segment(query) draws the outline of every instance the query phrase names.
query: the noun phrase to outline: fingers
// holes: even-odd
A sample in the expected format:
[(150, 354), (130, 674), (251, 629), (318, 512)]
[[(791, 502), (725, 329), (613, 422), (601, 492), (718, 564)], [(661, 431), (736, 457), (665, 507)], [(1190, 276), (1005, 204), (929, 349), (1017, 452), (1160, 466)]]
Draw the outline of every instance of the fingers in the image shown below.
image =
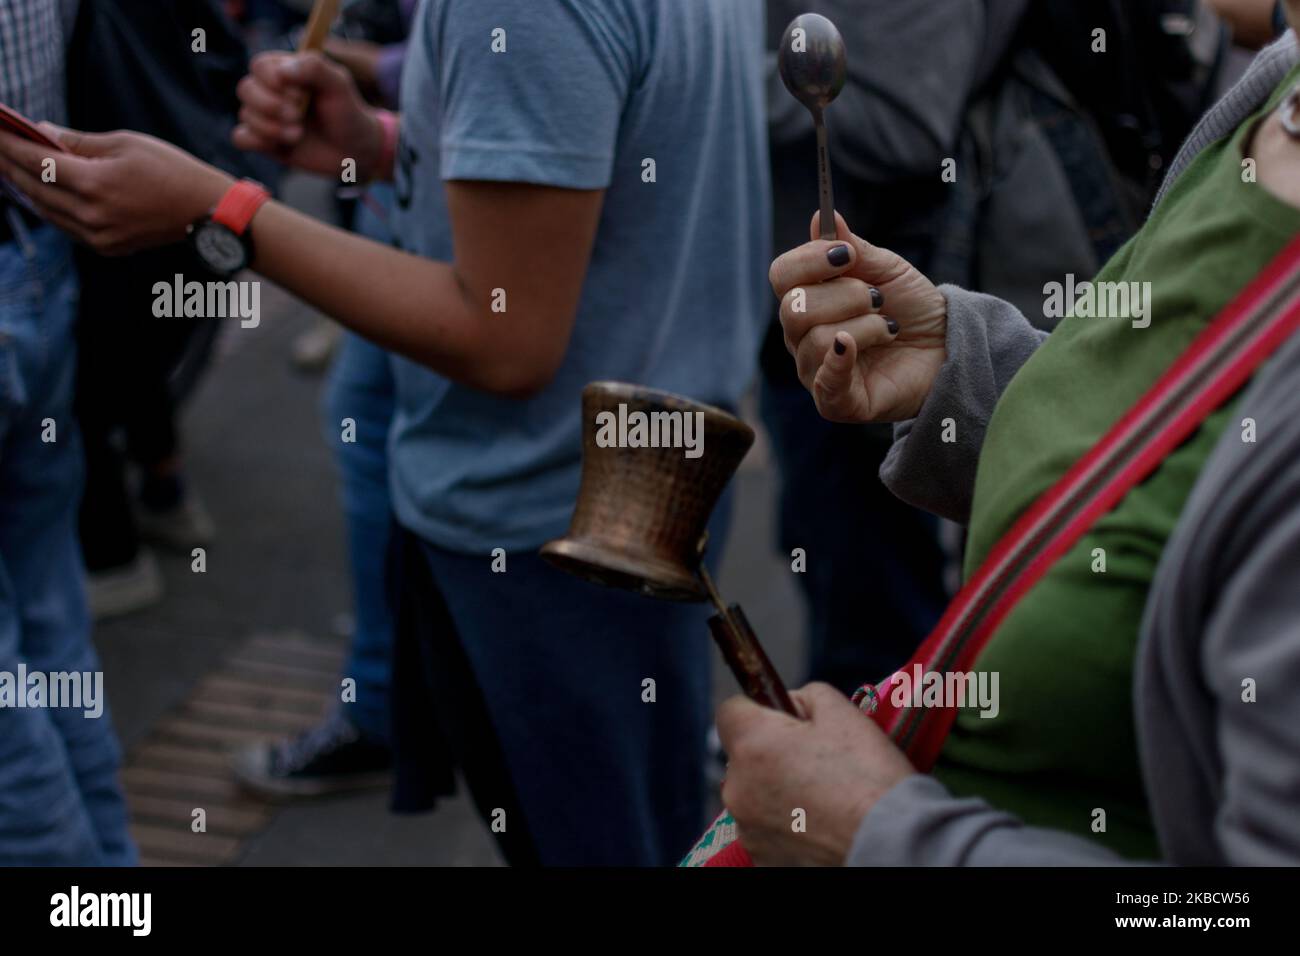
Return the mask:
[(280, 66), (280, 71), (285, 82), (296, 85), (311, 92), (323, 92), (348, 88), (353, 85), (351, 75), (341, 65), (330, 60), (317, 50), (288, 56)]
[[(887, 317), (877, 314), (866, 314), (836, 323), (819, 325), (811, 329), (796, 345), (795, 358), (798, 375), (806, 388), (811, 386), (828, 353), (834, 351), (836, 342), (841, 334), (847, 334), (855, 346), (854, 361), (857, 353), (891, 343), (897, 336), (897, 324)], [(840, 344), (847, 349), (847, 339)]]
[(858, 713), (846, 696), (832, 686), (821, 682), (816, 682), (792, 692), (791, 696), (796, 698), (809, 719), (814, 721), (844, 713), (844, 705), (848, 704), (854, 714)]
[[(839, 213), (834, 212), (837, 239), (846, 240), (851, 237), (852, 233), (843, 217)], [(821, 231), (821, 218), (820, 209), (813, 214), (810, 226), (810, 239), (815, 240), (820, 239)]]
[(302, 115), (302, 95), (279, 84), (280, 71), (263, 65), (260, 70), (244, 77), (237, 86), (237, 94), (241, 102), (239, 117), (240, 122), (232, 136), (233, 142), (242, 149), (272, 152), (282, 146), (294, 143), (303, 136)]
[(836, 213), (838, 237), (834, 242), (818, 239), (820, 215), (815, 213), (811, 224), (812, 240), (779, 256), (771, 265), (769, 279), (776, 296), (781, 299), (797, 286), (821, 283), (840, 276), (848, 275), (876, 286), (884, 286), (906, 273), (910, 267), (907, 261), (890, 251), (874, 245), (851, 232), (842, 217)]
[(806, 334), (815, 326), (840, 323), (858, 316), (877, 313), (884, 304), (884, 296), (877, 288), (856, 278), (842, 276), (827, 282), (809, 286), (797, 286), (788, 291), (781, 301), (779, 317), (793, 355)]
[(66, 159), (62, 169), (56, 164), (54, 182), (46, 182), (42, 177), (45, 160), (51, 156), (48, 148), (6, 133), (0, 135), (0, 175), (7, 179), (52, 219), (61, 218), (75, 219), (79, 204), (75, 186), (74, 170)]
[(736, 756), (740, 741), (758, 727), (772, 721), (799, 723), (797, 719), (781, 711), (760, 705), (743, 696), (737, 695), (726, 700), (719, 706), (715, 715), (715, 723), (723, 750), (731, 756)]
[(244, 110), (256, 115), (265, 122), (294, 123), (299, 118), (292, 102), (292, 97), (262, 81), (251, 73), (242, 78), (237, 85), (236, 92)]
[(849, 235), (848, 242), (853, 247), (855, 264), (851, 272), (857, 277), (878, 286), (887, 285), (905, 274), (911, 267), (907, 261), (895, 253), (882, 247), (875, 246), (866, 240), (856, 235)]
[(730, 752), (736, 740), (755, 719), (762, 717), (763, 707), (745, 697), (737, 695), (727, 699), (717, 708), (715, 722), (721, 743), (724, 751)]
[(271, 51), (254, 56), (249, 65), (249, 75), (272, 91), (279, 93), (285, 92), (294, 85), (292, 78), (285, 73), (286, 65), (296, 54), (277, 51)]
[(769, 273), (769, 280), (777, 297), (782, 298), (795, 287), (818, 284), (837, 277), (852, 270), (856, 261), (855, 246), (849, 242), (815, 240), (780, 255), (772, 264)]
[(43, 122), (38, 125), (44, 132), (70, 152), (78, 156), (94, 158), (110, 155), (119, 147), (121, 138), (117, 133), (91, 133), (60, 127), (50, 122)]

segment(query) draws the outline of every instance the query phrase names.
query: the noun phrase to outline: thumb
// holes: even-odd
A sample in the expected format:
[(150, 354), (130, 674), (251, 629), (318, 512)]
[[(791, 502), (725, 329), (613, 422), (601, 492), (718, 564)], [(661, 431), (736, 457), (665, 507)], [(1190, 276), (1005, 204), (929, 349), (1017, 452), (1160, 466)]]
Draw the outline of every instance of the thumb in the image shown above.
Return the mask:
[(351, 82), (350, 77), (342, 67), (327, 59), (316, 50), (283, 57), (279, 65), (280, 74), (285, 82), (313, 91), (325, 92), (344, 88)]
[(814, 380), (814, 395), (821, 413), (835, 415), (847, 402), (850, 395), (857, 356), (857, 345), (852, 335), (845, 331), (837, 332), (832, 345), (828, 350)]
[(856, 718), (859, 714), (858, 710), (845, 695), (831, 685), (819, 682), (810, 684), (791, 693), (807, 720), (814, 721), (834, 719), (846, 713)]
[(96, 157), (108, 155), (114, 150), (117, 138), (114, 133), (91, 133), (60, 127), (50, 122), (43, 122), (37, 125), (49, 136), (73, 154), (86, 157)]
[(876, 246), (855, 234), (849, 233), (845, 238), (852, 243), (857, 253), (857, 260), (849, 274), (875, 285), (884, 285), (903, 275), (910, 267), (907, 261), (895, 253), (885, 248)]
[[(852, 240), (853, 235), (845, 220), (839, 213), (835, 211), (834, 215), (836, 226), (836, 240)], [(821, 239), (821, 214), (819, 210), (813, 214), (810, 226), (810, 240), (816, 241)]]

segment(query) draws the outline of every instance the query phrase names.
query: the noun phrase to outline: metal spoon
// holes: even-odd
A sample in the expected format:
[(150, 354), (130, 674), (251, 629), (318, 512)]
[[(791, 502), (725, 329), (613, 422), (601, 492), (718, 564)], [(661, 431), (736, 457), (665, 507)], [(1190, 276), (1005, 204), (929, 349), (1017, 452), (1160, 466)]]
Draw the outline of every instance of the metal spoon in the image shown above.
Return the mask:
[(778, 56), (779, 72), (788, 91), (812, 113), (817, 135), (821, 239), (836, 239), (833, 190), (824, 113), (826, 108), (840, 92), (846, 80), (846, 52), (841, 34), (830, 20), (818, 14), (804, 14), (795, 18), (786, 29)]

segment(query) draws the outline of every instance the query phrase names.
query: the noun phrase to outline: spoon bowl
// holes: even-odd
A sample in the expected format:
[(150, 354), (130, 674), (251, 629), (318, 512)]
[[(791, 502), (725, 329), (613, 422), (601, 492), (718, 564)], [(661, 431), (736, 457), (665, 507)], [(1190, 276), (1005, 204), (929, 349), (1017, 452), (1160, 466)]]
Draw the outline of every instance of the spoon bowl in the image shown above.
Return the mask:
[(778, 56), (779, 72), (786, 87), (793, 97), (814, 113), (822, 112), (839, 94), (846, 80), (846, 50), (841, 34), (832, 22), (824, 16), (810, 13), (798, 16), (787, 26)]

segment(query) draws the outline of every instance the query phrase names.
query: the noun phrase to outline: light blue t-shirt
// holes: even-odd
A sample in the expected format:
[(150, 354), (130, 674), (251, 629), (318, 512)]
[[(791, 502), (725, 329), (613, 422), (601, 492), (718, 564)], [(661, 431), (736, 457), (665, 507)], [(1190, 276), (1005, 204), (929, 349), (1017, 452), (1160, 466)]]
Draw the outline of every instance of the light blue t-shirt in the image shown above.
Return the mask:
[(424, 0), (417, 13), (403, 79), (395, 235), (404, 250), (450, 262), (453, 248), (443, 181), (492, 180), (607, 191), (567, 357), (550, 387), (528, 401), (497, 397), (452, 382), (410, 361), (394, 359), (398, 406), (390, 438), (390, 482), (397, 517), (404, 526), (442, 548), (465, 553), (534, 548), (565, 531), (578, 488), (581, 448), (580, 392), (589, 381), (614, 379), (666, 389), (713, 404), (734, 407), (751, 378), (769, 303), (770, 205), (763, 95), (763, 4), (757, 0)]

